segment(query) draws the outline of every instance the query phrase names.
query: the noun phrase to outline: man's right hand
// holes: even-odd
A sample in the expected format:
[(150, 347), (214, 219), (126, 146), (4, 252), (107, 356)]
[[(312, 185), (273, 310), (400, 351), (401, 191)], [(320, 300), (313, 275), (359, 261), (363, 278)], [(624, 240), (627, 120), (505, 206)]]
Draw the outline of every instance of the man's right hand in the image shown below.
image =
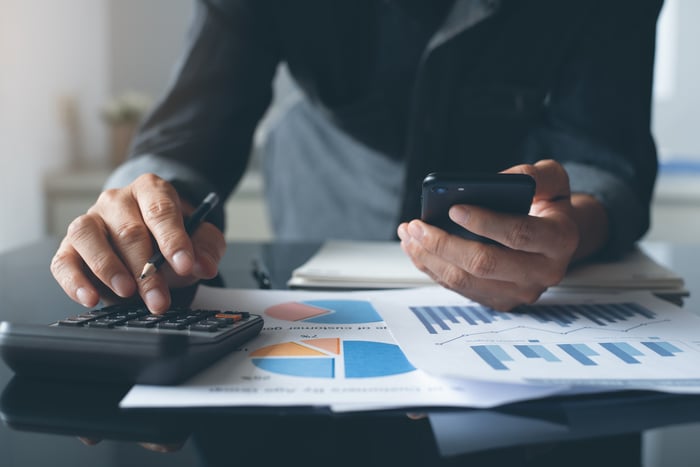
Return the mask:
[[(51, 272), (64, 291), (74, 300), (86, 307), (95, 307), (101, 298), (112, 293), (119, 297), (128, 298), (138, 294), (153, 313), (163, 313), (170, 305), (170, 288), (191, 285), (202, 279), (212, 278), (217, 274), (218, 264), (225, 252), (225, 241), (222, 232), (212, 224), (205, 222), (200, 225), (190, 238), (184, 227), (184, 216), (192, 211), (192, 207), (181, 199), (171, 184), (152, 174), (144, 174), (124, 188), (105, 190), (87, 213), (72, 222), (51, 263)], [(156, 243), (166, 260), (159, 272), (141, 280), (139, 276), (144, 265), (155, 252)]]

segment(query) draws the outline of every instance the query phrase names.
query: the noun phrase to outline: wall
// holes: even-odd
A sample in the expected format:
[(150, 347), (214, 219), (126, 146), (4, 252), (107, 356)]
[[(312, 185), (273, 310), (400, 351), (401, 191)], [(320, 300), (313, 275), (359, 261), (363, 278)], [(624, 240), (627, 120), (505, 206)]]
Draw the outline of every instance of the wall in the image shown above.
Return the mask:
[(700, 118), (700, 88), (697, 84), (700, 77), (700, 56), (696, 49), (700, 39), (700, 31), (697, 27), (697, 20), (700, 16), (700, 3), (696, 0), (665, 0), (659, 23), (657, 38), (657, 58), (655, 96), (653, 118), (653, 129), (663, 160), (691, 159), (700, 164), (700, 139), (698, 133)]
[(192, 14), (194, 2), (190, 0), (108, 0), (108, 46), (110, 89), (115, 94), (130, 90), (146, 93), (156, 99), (166, 87), (173, 67), (181, 51)]
[(101, 157), (105, 135), (101, 124), (94, 116), (105, 94), (107, 83), (105, 22), (106, 0), (0, 0), (0, 119), (0, 212), (5, 221), (0, 230), (0, 248), (4, 249), (39, 238), (43, 233), (41, 176), (45, 170), (69, 164), (79, 159), (90, 162)]
[(99, 116), (100, 106), (112, 95), (128, 90), (144, 92), (156, 97), (163, 91), (182, 43), (192, 9), (192, 0), (0, 0), (0, 143), (0, 211), (5, 219), (13, 219), (0, 228), (0, 250), (35, 240), (44, 234), (43, 177), (57, 168), (106, 165), (107, 135)]

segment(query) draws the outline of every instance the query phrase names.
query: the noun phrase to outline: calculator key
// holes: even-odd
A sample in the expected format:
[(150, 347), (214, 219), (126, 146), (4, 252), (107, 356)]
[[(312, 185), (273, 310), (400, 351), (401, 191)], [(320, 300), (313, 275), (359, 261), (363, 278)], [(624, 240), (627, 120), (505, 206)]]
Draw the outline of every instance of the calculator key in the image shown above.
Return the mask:
[(96, 320), (90, 321), (88, 324), (89, 327), (110, 328), (116, 326), (120, 326), (125, 325), (126, 319), (117, 319), (110, 317), (103, 317), (105, 318), (100, 318)]
[(211, 318), (204, 320), (197, 324), (215, 325), (221, 327), (223, 327), (227, 324), (221, 320)]
[(85, 325), (88, 321), (89, 320), (82, 319), (69, 318), (62, 320), (58, 321), (58, 325), (61, 326), (81, 326)]
[(131, 325), (135, 323), (146, 323), (155, 324), (159, 322), (164, 321), (164, 318), (160, 316), (154, 315), (150, 315), (148, 316), (138, 317), (138, 318), (130, 320), (126, 324)]
[(162, 322), (158, 324), (158, 328), (163, 329), (179, 330), (183, 330), (187, 328), (188, 326), (187, 324), (179, 322), (171, 322), (167, 321), (169, 322)]
[(244, 319), (244, 316), (240, 313), (235, 313), (225, 312), (223, 313), (219, 313), (215, 315), (215, 318), (220, 319), (232, 320), (231, 321), (231, 322), (235, 322)]
[(90, 327), (99, 328), (112, 328), (115, 326), (115, 322), (111, 320), (100, 319), (88, 323), (89, 328)]
[(152, 321), (137, 319), (135, 320), (131, 320), (126, 323), (127, 327), (138, 328), (151, 328), (156, 326), (158, 322), (159, 321)]
[(209, 320), (215, 321), (220, 327), (224, 327), (231, 326), (236, 322), (232, 319), (212, 318)]
[(93, 318), (97, 318), (107, 316), (113, 313), (113, 310), (112, 312), (108, 311), (96, 310), (92, 310), (82, 314), (87, 315), (91, 315), (89, 316)]

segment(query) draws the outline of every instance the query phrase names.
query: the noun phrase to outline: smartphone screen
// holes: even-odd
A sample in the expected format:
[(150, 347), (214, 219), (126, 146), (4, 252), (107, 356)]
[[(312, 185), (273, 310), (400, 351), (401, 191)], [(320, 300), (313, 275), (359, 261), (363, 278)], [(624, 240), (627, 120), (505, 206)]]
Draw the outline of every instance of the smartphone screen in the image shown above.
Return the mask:
[(456, 204), (465, 204), (474, 205), (501, 212), (513, 214), (528, 214), (535, 191), (535, 182), (533, 178), (524, 174), (485, 174), (481, 173), (471, 174), (431, 173), (424, 179), (422, 187), (422, 220), (455, 235), (468, 239), (482, 241), (489, 243), (497, 243), (492, 240), (473, 233), (452, 221), (449, 217), (449, 208)]

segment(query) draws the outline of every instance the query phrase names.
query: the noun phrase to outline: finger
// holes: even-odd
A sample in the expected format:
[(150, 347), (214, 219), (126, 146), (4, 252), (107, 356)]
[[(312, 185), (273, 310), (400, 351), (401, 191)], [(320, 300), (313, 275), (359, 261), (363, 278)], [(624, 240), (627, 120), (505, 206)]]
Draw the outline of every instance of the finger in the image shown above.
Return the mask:
[(534, 178), (536, 187), (535, 192), (534, 201), (543, 200), (554, 200), (562, 198), (567, 198), (571, 195), (568, 175), (562, 165), (553, 160), (540, 160), (533, 165), (527, 164), (517, 165), (506, 170), (502, 173), (519, 173), (528, 175)]
[(171, 304), (171, 300), (168, 281), (167, 283), (165, 274), (154, 274), (138, 281), (138, 292), (149, 310), (155, 314), (161, 314), (167, 311)]
[(167, 310), (171, 304), (167, 281), (161, 274), (155, 274), (143, 279), (136, 280), (149, 258), (154, 254), (155, 250), (151, 236), (147, 227), (142, 220), (139, 205), (129, 194), (122, 192), (104, 194), (104, 196), (121, 197), (120, 201), (114, 200), (102, 204), (98, 201), (98, 206), (104, 206), (118, 205), (121, 209), (104, 209), (100, 211), (112, 245), (117, 252), (121, 261), (125, 266), (130, 278), (134, 284), (134, 292), (138, 292), (149, 310), (154, 313), (161, 313)]
[(194, 246), (195, 260), (195, 264), (193, 270), (196, 277), (200, 279), (209, 279), (215, 277), (218, 272), (218, 265), (226, 252), (226, 243), (224, 235), (217, 227), (210, 223), (205, 222), (192, 234), (192, 241)]
[(132, 195), (138, 204), (140, 212), (144, 222), (157, 244), (160, 251), (176, 273), (183, 276), (191, 274), (194, 263), (194, 255), (192, 243), (185, 229), (182, 210), (177, 192), (169, 183), (152, 174), (147, 174), (140, 177), (132, 185)]
[(92, 214), (87, 214), (77, 218), (69, 225), (67, 233), (66, 240), (72, 247), (93, 275), (120, 297), (127, 297), (132, 296), (136, 289), (134, 280), (129, 271), (121, 260), (108, 238), (109, 234), (103, 220)]
[[(530, 293), (511, 282), (482, 279), (470, 275), (465, 271), (459, 269), (442, 259), (428, 255), (419, 260), (413, 260), (419, 269), (430, 277), (437, 283), (483, 305), (499, 311), (509, 311), (521, 304), (534, 302), (545, 289), (533, 287)], [(409, 255), (414, 254), (409, 243), (405, 248), (410, 251)]]
[(88, 276), (84, 271), (85, 264), (78, 253), (64, 241), (61, 245), (52, 259), (50, 267), (53, 276), (67, 295), (73, 300), (85, 307), (93, 307), (98, 304), (100, 297), (99, 293)]
[(193, 233), (192, 238), (195, 254), (195, 262), (192, 274), (187, 276), (178, 276), (170, 269), (166, 267), (162, 269), (161, 274), (171, 288), (185, 287), (193, 284), (202, 279), (210, 279), (216, 276), (218, 272), (218, 265), (225, 252), (226, 244), (224, 237), (220, 230), (212, 224), (205, 222)]
[[(519, 283), (505, 278), (514, 273), (506, 267), (500, 273), (490, 274), (497, 279), (479, 277), (471, 273), (464, 266), (453, 263), (453, 256), (442, 256), (432, 251), (422, 243), (411, 237), (406, 240), (402, 240), (402, 247), (409, 255), (418, 268), (442, 286), (499, 310), (507, 310), (521, 303), (533, 303), (546, 288), (537, 278), (527, 277), (528, 269), (519, 267), (520, 274), (525, 275), (528, 279)], [(443, 235), (452, 239), (457, 243), (472, 244), (480, 248), (491, 249), (499, 248), (468, 241), (441, 232), (437, 229), (437, 235)], [(446, 251), (452, 251), (443, 249), (442, 254)], [(411, 227), (409, 223), (409, 232)]]
[(476, 206), (460, 205), (453, 205), (449, 212), (450, 219), (474, 233), (491, 239), (511, 249), (519, 251), (540, 254), (547, 251), (552, 251), (553, 247), (562, 243), (562, 237), (568, 234), (568, 229), (564, 232), (557, 222), (562, 216), (551, 218), (538, 217), (526, 215), (515, 215), (496, 212)]
[[(448, 234), (440, 229), (415, 219), (408, 226), (409, 234), (418, 242), (425, 251), (425, 256), (420, 259), (425, 262), (428, 255), (434, 255), (450, 263), (477, 278), (531, 284), (542, 283), (548, 276), (550, 268), (547, 257), (534, 253), (530, 253), (474, 241), (470, 241)], [(485, 231), (484, 233), (493, 234)]]

